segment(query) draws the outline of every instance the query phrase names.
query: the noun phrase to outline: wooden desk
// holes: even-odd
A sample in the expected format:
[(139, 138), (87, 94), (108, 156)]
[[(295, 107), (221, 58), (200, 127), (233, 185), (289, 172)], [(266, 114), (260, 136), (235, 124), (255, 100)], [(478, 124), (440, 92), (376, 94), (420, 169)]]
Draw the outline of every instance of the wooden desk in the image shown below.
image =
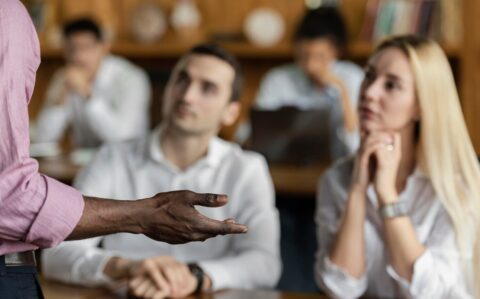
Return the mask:
[(75, 177), (81, 168), (81, 166), (75, 164), (66, 156), (57, 156), (59, 157), (43, 158), (36, 159), (39, 163), (39, 172), (53, 178), (63, 182), (67, 184), (72, 184)]
[(321, 176), (330, 165), (324, 164), (315, 164), (313, 165), (303, 166), (281, 165), (269, 165), (270, 172), (277, 194), (296, 195), (314, 196), (316, 192), (318, 181)]
[[(41, 284), (46, 299), (119, 299), (115, 295), (108, 291), (101, 288), (87, 288), (76, 286), (68, 285), (40, 278)], [(196, 297), (192, 296), (187, 298), (194, 299), (198, 298), (203, 299), (327, 299), (325, 295), (313, 294), (287, 293), (272, 291), (255, 290), (257, 291), (233, 290), (227, 290), (209, 294), (204, 294), (201, 296)]]

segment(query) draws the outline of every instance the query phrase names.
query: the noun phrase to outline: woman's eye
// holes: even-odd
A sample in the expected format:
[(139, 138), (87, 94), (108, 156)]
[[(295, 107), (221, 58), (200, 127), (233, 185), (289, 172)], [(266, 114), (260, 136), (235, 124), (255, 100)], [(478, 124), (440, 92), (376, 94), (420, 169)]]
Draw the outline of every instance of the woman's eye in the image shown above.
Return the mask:
[(365, 76), (365, 80), (369, 82), (373, 81), (374, 79), (374, 73), (371, 71), (366, 71)]
[(385, 82), (385, 88), (388, 90), (392, 90), (397, 88), (398, 86), (398, 84), (396, 82), (392, 81), (389, 81)]

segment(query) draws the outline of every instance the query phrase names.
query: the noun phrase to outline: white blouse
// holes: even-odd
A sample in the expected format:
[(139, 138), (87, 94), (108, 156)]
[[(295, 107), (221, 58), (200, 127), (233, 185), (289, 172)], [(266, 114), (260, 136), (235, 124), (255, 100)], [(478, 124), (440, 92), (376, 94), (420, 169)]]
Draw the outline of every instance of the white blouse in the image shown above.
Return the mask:
[(340, 162), (328, 170), (320, 181), (317, 197), (317, 207), (316, 216), (318, 247), (315, 266), (316, 283), (333, 298), (357, 298), (362, 296), (388, 298), (474, 298), (470, 295), (465, 279), (463, 263), (457, 246), (455, 232), (450, 218), (437, 196), (429, 179), (417, 169), (408, 179), (405, 189), (399, 196), (399, 201), (406, 203), (409, 216), (419, 240), (426, 248), (424, 254), (418, 258), (414, 265), (412, 280), (409, 282), (398, 275), (390, 263), (384, 238), (383, 223), (378, 213), (378, 202), (373, 186), (369, 186), (367, 193), (366, 220), (364, 225), (365, 235), (366, 272), (359, 280), (353, 277), (329, 260), (328, 254), (341, 224), (341, 219), (347, 200), (354, 160), (351, 158)]

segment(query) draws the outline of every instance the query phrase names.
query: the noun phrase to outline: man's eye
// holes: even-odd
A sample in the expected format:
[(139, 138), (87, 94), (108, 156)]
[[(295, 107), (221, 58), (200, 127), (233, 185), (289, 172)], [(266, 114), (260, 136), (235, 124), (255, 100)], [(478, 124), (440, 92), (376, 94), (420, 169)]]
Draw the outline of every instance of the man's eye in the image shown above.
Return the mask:
[(203, 91), (206, 93), (211, 93), (215, 92), (216, 89), (214, 85), (210, 83), (205, 83), (203, 86)]
[(185, 74), (180, 74), (177, 80), (177, 83), (182, 84), (186, 84), (190, 81), (189, 80), (188, 76), (184, 75)]

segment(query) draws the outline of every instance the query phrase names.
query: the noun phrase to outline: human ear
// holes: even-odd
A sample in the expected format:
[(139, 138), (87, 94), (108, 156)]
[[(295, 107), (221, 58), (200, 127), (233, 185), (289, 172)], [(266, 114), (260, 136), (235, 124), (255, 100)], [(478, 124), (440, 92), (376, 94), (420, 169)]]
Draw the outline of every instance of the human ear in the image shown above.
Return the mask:
[(222, 117), (222, 121), (221, 121), (223, 126), (229, 126), (233, 124), (236, 121), (240, 114), (241, 108), (241, 106), (239, 102), (232, 102), (227, 105), (227, 106), (223, 113)]

